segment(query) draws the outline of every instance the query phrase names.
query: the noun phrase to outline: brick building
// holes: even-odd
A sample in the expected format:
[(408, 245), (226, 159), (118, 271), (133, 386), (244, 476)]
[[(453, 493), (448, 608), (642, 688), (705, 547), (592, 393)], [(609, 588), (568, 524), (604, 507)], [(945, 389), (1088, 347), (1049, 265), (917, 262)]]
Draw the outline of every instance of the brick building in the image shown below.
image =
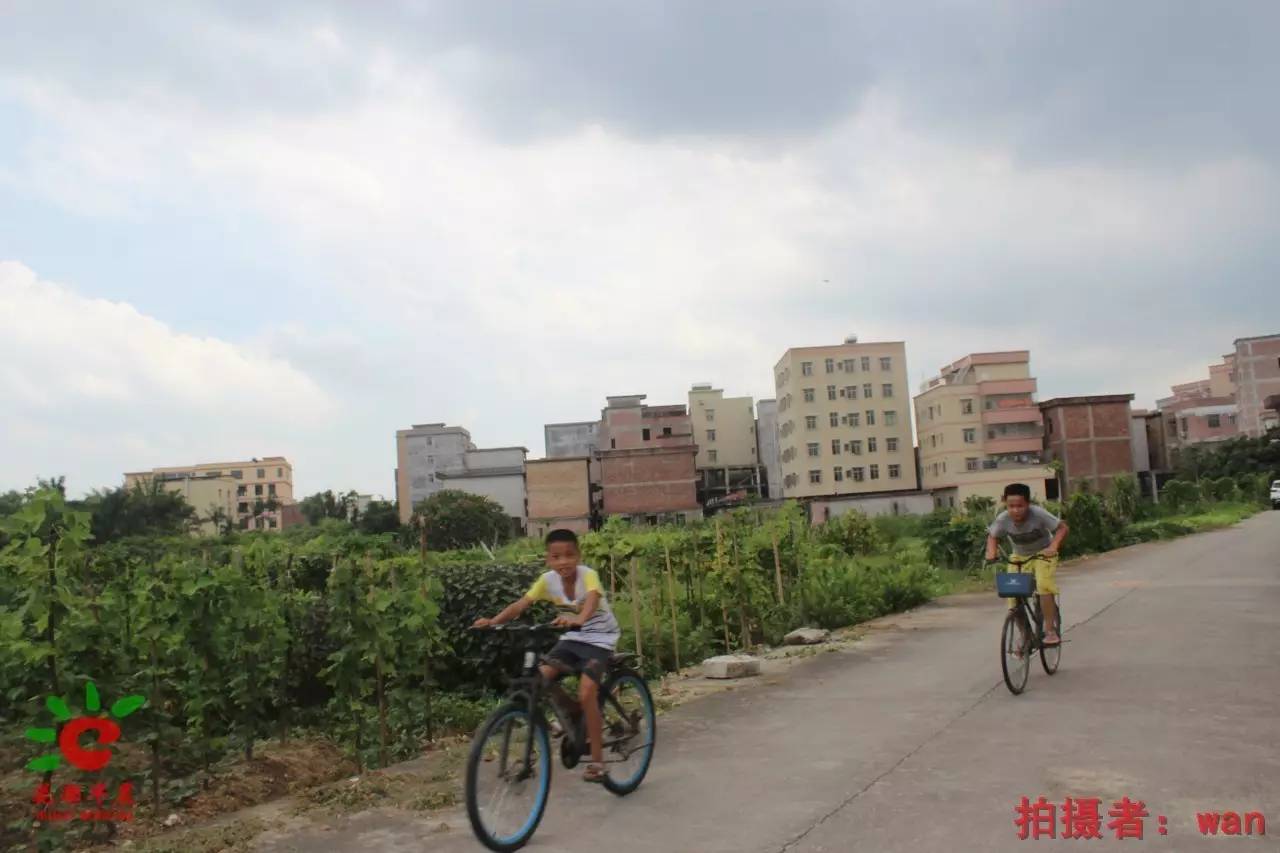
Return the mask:
[(697, 500), (697, 446), (694, 440), (692, 421), (684, 405), (649, 406), (644, 404), (645, 394), (607, 397), (607, 406), (602, 412), (597, 454), (600, 464), (602, 511), (605, 516), (623, 516), (633, 521), (652, 523), (700, 518), (702, 513)]
[(1133, 394), (1119, 394), (1056, 398), (1039, 404), (1044, 424), (1044, 449), (1046, 460), (1062, 460), (1063, 499), (1076, 491), (1082, 481), (1087, 481), (1095, 491), (1105, 491), (1116, 474), (1135, 472), (1131, 433), (1132, 427), (1131, 403)]
[(1270, 429), (1280, 427), (1280, 413), (1268, 405), (1269, 399), (1280, 394), (1280, 334), (1266, 336), (1242, 338), (1235, 341), (1234, 366), (1234, 380), (1239, 410), (1239, 432), (1254, 437), (1262, 436)]
[(567, 528), (581, 534), (590, 530), (592, 513), (590, 481), (590, 457), (580, 456), (525, 461), (528, 514), (528, 534), (541, 539), (552, 529)]

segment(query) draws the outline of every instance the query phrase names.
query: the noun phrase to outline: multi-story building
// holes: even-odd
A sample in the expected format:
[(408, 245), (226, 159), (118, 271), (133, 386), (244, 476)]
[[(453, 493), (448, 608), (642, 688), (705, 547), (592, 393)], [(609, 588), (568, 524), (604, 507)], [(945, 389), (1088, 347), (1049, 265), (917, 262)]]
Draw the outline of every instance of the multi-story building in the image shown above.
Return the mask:
[(1043, 429), (1041, 412), (1035, 401), (1037, 383), (1030, 373), (1028, 350), (970, 354), (942, 368), (939, 375), (925, 382), (915, 400), (922, 486), (933, 494), (935, 506), (956, 506), (972, 495), (1000, 498), (1007, 483), (1026, 482), (1037, 499), (1057, 496), (1053, 471), (1043, 464)]
[[(1132, 474), (1136, 471), (1131, 408), (1132, 394), (1118, 394), (1055, 398), (1039, 404), (1044, 424), (1043, 446), (1047, 459), (1061, 461), (1062, 498), (1069, 497), (1085, 483), (1095, 492), (1104, 492), (1116, 475), (1126, 473)], [(1144, 429), (1139, 445), (1145, 449), (1147, 443)]]
[(542, 538), (552, 529), (567, 528), (581, 534), (590, 530), (592, 511), (592, 495), (589, 469), (592, 462), (587, 456), (527, 460), (525, 464), (528, 512), (528, 532), (530, 536)]
[(550, 424), (544, 425), (545, 454), (547, 459), (562, 458), (592, 457), (598, 447), (598, 441), (601, 421), (580, 421), (576, 422)]
[(777, 401), (773, 399), (765, 399), (757, 402), (756, 434), (757, 438), (757, 458), (764, 472), (764, 483), (763, 496), (770, 498), (779, 498), (782, 493), (782, 480), (778, 432)]
[(691, 520), (702, 516), (697, 500), (696, 446), (692, 422), (684, 405), (649, 406), (644, 404), (645, 395), (610, 396), (602, 413), (597, 454), (601, 467), (602, 509), (605, 516), (621, 516), (644, 523)]
[(910, 419), (905, 344), (901, 342), (860, 343), (852, 336), (840, 345), (788, 349), (774, 367), (783, 498), (807, 498), (870, 494), (915, 489), (917, 480)]
[(1176, 469), (1179, 454), (1187, 448), (1198, 445), (1217, 443), (1239, 435), (1239, 411), (1236, 394), (1235, 354), (1227, 354), (1220, 364), (1210, 365), (1207, 378), (1172, 386), (1170, 396), (1156, 401), (1164, 426), (1164, 444), (1167, 450), (1166, 468)]
[(1271, 399), (1280, 394), (1280, 334), (1236, 339), (1233, 357), (1234, 375), (1239, 418), (1238, 425), (1241, 434), (1256, 437), (1262, 436), (1272, 429), (1280, 428), (1280, 415)]
[(396, 431), (397, 458), (396, 479), (396, 493), (401, 524), (409, 524), (415, 505), (446, 488), (439, 476), (439, 472), (448, 469), (463, 469), (465, 453), (476, 449), (466, 428), (447, 426), (443, 423), (416, 424), (410, 429)]
[(715, 389), (709, 384), (695, 384), (688, 394), (688, 408), (697, 447), (698, 502), (705, 505), (735, 495), (761, 495), (761, 469), (758, 455), (755, 407), (751, 397), (726, 398), (722, 389)]
[(452, 489), (489, 497), (501, 505), (512, 521), (513, 530), (523, 533), (527, 519), (523, 465), (528, 451), (522, 447), (477, 448), (466, 428), (433, 423), (415, 425), (410, 429), (397, 431), (396, 495), (401, 523), (408, 524), (415, 508), (420, 502), (445, 489)]
[(182, 494), (201, 520), (201, 530), (215, 533), (214, 513), (218, 509), (239, 529), (279, 530), (284, 526), (285, 508), (294, 504), (291, 464), (283, 457), (274, 456), (241, 461), (158, 468), (149, 471), (125, 473), (125, 488), (131, 489), (138, 485), (157, 482), (167, 490)]
[(515, 535), (523, 535), (527, 525), (525, 466), (527, 448), (517, 446), (467, 450), (462, 457), (461, 464), (440, 469), (435, 472), (436, 481), (446, 489), (452, 489), (489, 498), (501, 506), (511, 521), (512, 530)]

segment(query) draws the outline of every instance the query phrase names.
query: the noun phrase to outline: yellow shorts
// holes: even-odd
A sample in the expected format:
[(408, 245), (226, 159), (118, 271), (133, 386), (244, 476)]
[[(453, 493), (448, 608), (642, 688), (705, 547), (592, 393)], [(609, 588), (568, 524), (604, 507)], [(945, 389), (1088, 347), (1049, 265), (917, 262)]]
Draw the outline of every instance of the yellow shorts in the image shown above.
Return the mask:
[[(1023, 557), (1014, 555), (1009, 562), (1007, 571), (1016, 573), (1024, 570), (1023, 565), (1027, 564), (1026, 571), (1034, 571), (1036, 582), (1036, 594), (1059, 594), (1059, 589), (1056, 583), (1056, 571), (1059, 561), (1057, 556), (1049, 558), (1039, 557)], [(1014, 608), (1016, 599), (1010, 598), (1007, 603), (1010, 609)]]

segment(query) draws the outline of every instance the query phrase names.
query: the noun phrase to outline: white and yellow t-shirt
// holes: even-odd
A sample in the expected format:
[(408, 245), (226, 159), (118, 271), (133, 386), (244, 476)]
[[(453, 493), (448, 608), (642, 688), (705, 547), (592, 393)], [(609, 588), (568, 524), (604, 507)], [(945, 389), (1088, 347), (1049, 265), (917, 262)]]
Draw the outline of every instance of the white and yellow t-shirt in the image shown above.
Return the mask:
[(598, 606), (590, 619), (578, 630), (566, 632), (562, 639), (580, 642), (612, 650), (620, 637), (620, 628), (611, 610), (597, 572), (586, 565), (578, 565), (572, 600), (566, 593), (563, 580), (556, 571), (548, 571), (541, 575), (524, 596), (533, 601), (548, 601), (560, 608), (579, 612), (588, 592), (597, 592), (600, 596)]

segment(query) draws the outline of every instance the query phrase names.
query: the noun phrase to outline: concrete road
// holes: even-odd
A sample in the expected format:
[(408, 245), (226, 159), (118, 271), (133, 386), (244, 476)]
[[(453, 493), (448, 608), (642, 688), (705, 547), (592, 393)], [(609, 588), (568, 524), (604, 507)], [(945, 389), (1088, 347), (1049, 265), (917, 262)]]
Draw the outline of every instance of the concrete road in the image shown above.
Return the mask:
[[(1127, 845), (1166, 851), (1280, 848), (1280, 513), (1266, 513), (1230, 530), (1116, 552), (1062, 571), (1066, 639), (1060, 673), (1050, 678), (1036, 664), (1024, 695), (1011, 696), (1001, 681), (998, 651), (1002, 604), (992, 595), (957, 596), (895, 619), (896, 628), (876, 631), (844, 653), (823, 655), (794, 667), (776, 683), (705, 698), (662, 716), (654, 767), (638, 792), (620, 800), (566, 772), (558, 772), (548, 814), (527, 850), (593, 853), (895, 851), (1025, 851), (1013, 823), (1019, 798), (1101, 797), (1104, 838), (1088, 848)], [(430, 831), (441, 822), (373, 811), (321, 832), (274, 839), (265, 849), (276, 851), (479, 851), (462, 816), (448, 817), (449, 830)], [(1206, 839), (1197, 828), (1197, 811), (1261, 811), (1269, 821), (1266, 837)], [(1145, 840), (1118, 841), (1106, 826), (1112, 802), (1125, 796), (1146, 802)]]

